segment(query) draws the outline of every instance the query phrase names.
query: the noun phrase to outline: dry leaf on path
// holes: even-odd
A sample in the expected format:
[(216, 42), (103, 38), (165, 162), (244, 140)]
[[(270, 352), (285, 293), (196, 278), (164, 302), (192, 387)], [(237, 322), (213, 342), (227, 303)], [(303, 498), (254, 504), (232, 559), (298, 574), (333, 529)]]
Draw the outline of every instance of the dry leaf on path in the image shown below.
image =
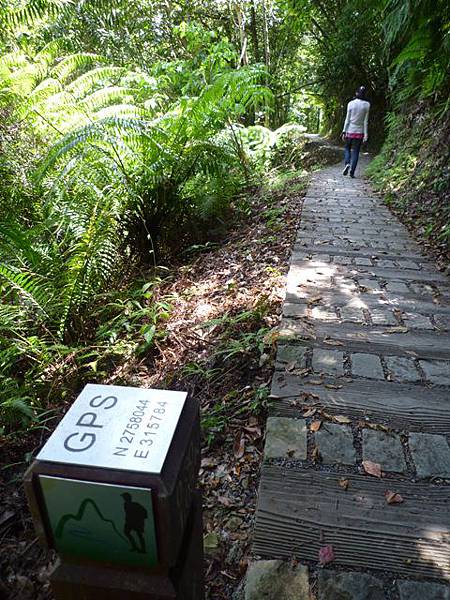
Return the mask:
[(407, 327), (401, 326), (397, 326), (399, 327), (393, 327), (386, 329), (385, 329), (383, 333), (406, 333), (409, 331)]
[(335, 390), (341, 389), (343, 387), (342, 385), (330, 384), (325, 384), (324, 388)]
[(317, 463), (321, 461), (321, 457), (320, 452), (318, 446), (315, 446), (312, 452), (312, 459), (314, 463)]
[(315, 408), (310, 408), (303, 413), (303, 417), (309, 417), (314, 415), (317, 411), (317, 409)]
[(296, 375), (302, 377), (302, 378), (305, 377), (311, 373), (311, 370), (308, 368), (295, 372)]
[(323, 343), (328, 345), (335, 346), (344, 346), (344, 343), (340, 342), (340, 341), (328, 338), (323, 339)]
[(320, 396), (311, 392), (301, 392), (300, 395), (301, 398), (305, 400), (310, 400), (308, 399), (316, 400), (320, 400)]
[(290, 372), (294, 370), (297, 365), (297, 361), (293, 361), (293, 362), (288, 363), (285, 368), (286, 373), (287, 372)]
[(328, 420), (332, 420), (333, 419), (333, 415), (330, 415), (332, 414), (326, 412), (325, 410), (321, 410), (320, 413), (323, 417), (324, 418)]
[(380, 464), (369, 461), (367, 460), (362, 462), (362, 465), (366, 473), (370, 475), (380, 478), (382, 477), (382, 473)]
[(335, 560), (335, 556), (333, 546), (331, 545), (326, 545), (319, 549), (319, 561), (321, 565), (325, 565)]
[(310, 428), (311, 431), (316, 432), (319, 430), (322, 424), (322, 421), (318, 420), (316, 420), (311, 423)]
[(398, 493), (388, 490), (385, 493), (385, 497), (387, 504), (399, 504), (404, 502), (404, 500), (402, 496)]
[(332, 417), (332, 419), (333, 421), (340, 424), (349, 424), (351, 423), (351, 419), (345, 416), (341, 415), (336, 415)]
[(340, 478), (338, 481), (340, 487), (345, 491), (348, 489), (349, 485), (349, 479), (344, 478)]
[(364, 422), (363, 421), (364, 425), (362, 426), (375, 430), (382, 431), (387, 433), (391, 433), (392, 431), (393, 430), (381, 424), (376, 423)]

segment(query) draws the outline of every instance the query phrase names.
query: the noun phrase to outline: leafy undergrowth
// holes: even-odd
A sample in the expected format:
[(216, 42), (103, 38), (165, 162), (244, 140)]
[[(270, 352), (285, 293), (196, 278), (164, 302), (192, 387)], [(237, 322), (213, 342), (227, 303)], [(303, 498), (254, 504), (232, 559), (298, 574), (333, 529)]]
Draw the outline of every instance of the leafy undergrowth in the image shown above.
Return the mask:
[(368, 168), (368, 172), (378, 190), (383, 193), (389, 206), (425, 248), (436, 256), (438, 266), (442, 269), (448, 268), (450, 256), (450, 178), (449, 155), (450, 117), (448, 112), (439, 114), (436, 109), (432, 110), (423, 103), (419, 103), (407, 114), (391, 114), (388, 118), (388, 137), (379, 156), (377, 156)]
[[(101, 355), (94, 351), (81, 376), (73, 353), (65, 358), (54, 386), (78, 372), (78, 386), (85, 381), (186, 390), (200, 401), (203, 430), (203, 441), (200, 486), (203, 493), (206, 560), (205, 569), (208, 597), (215, 600), (230, 599), (246, 569), (262, 449), (263, 430), (269, 398), (275, 337), (274, 328), (279, 321), (289, 256), (301, 212), (303, 190), (306, 184), (306, 173), (291, 172), (274, 178), (264, 189), (255, 190), (240, 212), (242, 218), (230, 227), (227, 237), (220, 243), (192, 247), (188, 263), (174, 269), (156, 285), (139, 287), (139, 295), (126, 302), (109, 299), (105, 306), (117, 303), (117, 317), (110, 320), (111, 330), (118, 338), (114, 343), (125, 349), (122, 355)], [(56, 557), (42, 550), (36, 540), (20, 482), (27, 463), (41, 446), (69, 405), (68, 398), (80, 390), (74, 383), (73, 392), (47, 406), (47, 412), (26, 433), (4, 437), (0, 442), (3, 467), (0, 474), (2, 512), (0, 517), (1, 571), (0, 598), (19, 597), (23, 600), (48, 600), (51, 596), (47, 578)], [(149, 320), (145, 302), (158, 309)], [(131, 341), (139, 335), (140, 343)]]

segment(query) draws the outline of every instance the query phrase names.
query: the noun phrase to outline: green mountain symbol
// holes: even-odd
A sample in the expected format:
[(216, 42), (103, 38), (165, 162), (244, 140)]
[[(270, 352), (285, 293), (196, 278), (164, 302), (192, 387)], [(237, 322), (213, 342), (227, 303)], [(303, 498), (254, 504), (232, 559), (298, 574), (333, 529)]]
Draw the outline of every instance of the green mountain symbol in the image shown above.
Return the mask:
[(86, 498), (81, 503), (76, 513), (63, 515), (58, 522), (55, 531), (55, 537), (60, 539), (67, 536), (70, 531), (70, 535), (82, 538), (86, 541), (96, 542), (102, 544), (110, 544), (113, 538), (120, 538), (123, 542), (127, 543), (126, 538), (121, 534), (116, 525), (111, 519), (105, 518), (95, 501), (90, 498)]

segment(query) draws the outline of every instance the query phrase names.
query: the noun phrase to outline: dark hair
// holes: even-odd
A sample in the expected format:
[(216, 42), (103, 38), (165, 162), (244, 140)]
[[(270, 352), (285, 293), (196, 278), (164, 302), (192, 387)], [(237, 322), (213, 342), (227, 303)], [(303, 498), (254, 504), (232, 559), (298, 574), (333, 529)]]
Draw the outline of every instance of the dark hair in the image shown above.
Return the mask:
[(366, 94), (366, 90), (365, 86), (361, 86), (356, 90), (355, 94), (356, 98), (363, 99), (365, 99)]

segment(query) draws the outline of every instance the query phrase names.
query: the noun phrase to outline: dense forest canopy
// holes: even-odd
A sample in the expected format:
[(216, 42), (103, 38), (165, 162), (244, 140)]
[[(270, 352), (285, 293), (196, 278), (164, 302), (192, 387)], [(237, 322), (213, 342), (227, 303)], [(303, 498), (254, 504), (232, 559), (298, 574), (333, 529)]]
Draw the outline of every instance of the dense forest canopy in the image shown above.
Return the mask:
[[(411, 129), (429, 140), (431, 130), (448, 131), (450, 40), (449, 4), (443, 0), (215, 0), (183, 2), (167, 0), (6, 0), (0, 7), (0, 212), (0, 411), (8, 426), (27, 421), (44, 409), (54, 372), (75, 352), (81, 365), (93, 365), (101, 353), (146, 352), (158, 338), (158, 324), (169, 308), (151, 295), (161, 273), (156, 267), (194, 241), (207, 240), (238, 208), (242, 187), (252, 185), (269, 169), (273, 148), (293, 132), (318, 132), (338, 139), (346, 106), (358, 85), (366, 85), (372, 106), (370, 141), (375, 149), (385, 143), (379, 161), (393, 169), (391, 178), (397, 187), (420, 176), (421, 185), (433, 191), (433, 203), (418, 215), (440, 243), (449, 243), (449, 219), (439, 200), (448, 186), (447, 152), (436, 135), (434, 169), (418, 170), (418, 158), (424, 147), (405, 138)], [(153, 274), (133, 288), (134, 274), (153, 267)], [(439, 212), (439, 232), (428, 217)], [(123, 318), (127, 310), (135, 314), (135, 320)], [(405, 142), (409, 152), (396, 152)]]

